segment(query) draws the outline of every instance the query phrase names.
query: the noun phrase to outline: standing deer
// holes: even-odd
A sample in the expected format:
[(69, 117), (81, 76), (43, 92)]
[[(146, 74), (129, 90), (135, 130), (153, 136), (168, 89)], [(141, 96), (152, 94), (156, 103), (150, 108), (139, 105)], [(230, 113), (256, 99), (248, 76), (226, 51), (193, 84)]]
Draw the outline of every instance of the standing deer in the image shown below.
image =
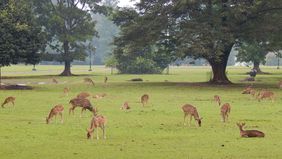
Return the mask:
[(221, 114), (223, 121), (224, 122), (228, 120), (228, 117), (230, 113), (231, 109), (231, 107), (229, 103), (226, 103), (222, 105), (221, 110)]
[(63, 123), (62, 113), (64, 109), (63, 105), (57, 105), (55, 106), (51, 109), (51, 110), (49, 114), (46, 118), (46, 124), (49, 124), (50, 120), (55, 116), (55, 119), (59, 113), (60, 116), (61, 118), (61, 123)]
[(70, 92), (69, 88), (65, 87), (63, 91), (64, 95), (67, 96), (68, 96), (69, 90)]
[(141, 102), (144, 108), (144, 105), (148, 103), (149, 97), (149, 95), (147, 94), (143, 94), (145, 95), (141, 96)]
[(9, 103), (12, 103), (13, 107), (15, 103), (14, 104), (16, 97), (10, 96), (6, 98), (5, 99), (1, 106), (2, 108), (6, 108), (3, 106)]
[(80, 116), (81, 118), (83, 111), (87, 110), (86, 109), (92, 112), (93, 112), (94, 116), (97, 112), (97, 110), (98, 109), (94, 108), (93, 107), (88, 99), (84, 98), (73, 98), (75, 99), (71, 99), (69, 103), (72, 105), (69, 109), (69, 114), (71, 114), (71, 111), (74, 115), (74, 109), (77, 107), (82, 107), (81, 113)]
[(263, 90), (259, 92), (257, 96), (258, 101), (260, 102), (260, 100), (265, 99), (267, 98), (272, 100), (273, 103), (274, 101), (274, 93), (271, 91)]
[(217, 104), (218, 102), (219, 107), (221, 105), (221, 101), (220, 96), (216, 95), (214, 95), (214, 100)]
[(125, 102), (120, 109), (123, 110), (129, 110), (130, 108), (128, 102)]
[(241, 123), (237, 123), (238, 128), (239, 126), (240, 132), (240, 136), (243, 137), (263, 137), (266, 135), (262, 132), (257, 130), (243, 130), (243, 128), (245, 125), (245, 123), (239, 124)]
[(105, 130), (106, 118), (104, 116), (100, 115), (94, 115), (92, 119), (90, 124), (90, 128), (87, 129), (87, 139), (93, 138), (92, 137), (92, 133), (93, 133), (95, 129), (97, 129), (96, 138), (98, 140), (99, 140), (98, 129), (98, 127), (102, 129), (103, 133), (103, 139), (106, 139)]
[(184, 113), (184, 126), (185, 124), (185, 120), (186, 116), (190, 115), (189, 127), (191, 125), (192, 115), (194, 118), (196, 122), (197, 120), (197, 122), (200, 128), (201, 126), (201, 122), (202, 118), (200, 118), (197, 110), (196, 107), (193, 106), (189, 104), (186, 104), (182, 106), (182, 109)]
[(83, 99), (89, 97), (91, 94), (87, 92), (82, 92), (78, 94), (77, 97), (78, 98), (82, 98)]
[(84, 82), (87, 83), (92, 84), (94, 87), (95, 85), (94, 81), (90, 78), (84, 78)]
[(58, 82), (54, 77), (52, 80), (53, 83), (58, 84)]

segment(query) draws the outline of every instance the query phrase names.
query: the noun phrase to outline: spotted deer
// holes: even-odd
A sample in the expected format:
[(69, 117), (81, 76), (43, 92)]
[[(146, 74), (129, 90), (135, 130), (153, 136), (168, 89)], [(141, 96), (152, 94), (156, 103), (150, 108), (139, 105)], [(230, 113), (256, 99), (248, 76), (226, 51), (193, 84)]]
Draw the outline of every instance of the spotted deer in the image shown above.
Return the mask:
[(98, 127), (102, 129), (103, 135), (103, 139), (106, 139), (105, 130), (106, 118), (104, 116), (100, 115), (94, 115), (92, 118), (90, 125), (90, 128), (87, 129), (87, 139), (93, 138), (92, 137), (92, 135), (95, 129), (97, 130), (96, 135), (96, 139), (99, 140)]
[(247, 137), (245, 138), (252, 137), (265, 137), (265, 134), (263, 132), (256, 130), (243, 130), (243, 128), (245, 125), (245, 123), (239, 124), (241, 123), (237, 123), (237, 125), (239, 128), (240, 132), (240, 136), (243, 137)]
[(182, 106), (182, 109), (184, 113), (184, 125), (186, 125), (185, 122), (186, 117), (190, 115), (189, 127), (191, 124), (192, 117), (194, 117), (195, 121), (197, 121), (197, 122), (200, 128), (201, 126), (201, 122), (202, 118), (200, 118), (197, 110), (196, 107), (193, 106), (189, 104), (186, 104)]
[(91, 94), (87, 92), (82, 92), (78, 94), (77, 97), (78, 98), (82, 98), (83, 99), (88, 97), (92, 95)]
[(88, 99), (84, 98), (74, 98), (72, 99), (68, 102), (72, 105), (71, 106), (69, 109), (69, 114), (71, 114), (71, 111), (74, 115), (74, 110), (76, 107), (80, 107), (82, 108), (80, 116), (81, 118), (82, 116), (83, 111), (87, 110), (86, 109), (90, 111), (91, 112), (93, 112), (94, 116), (97, 112), (97, 110), (98, 109), (94, 108), (93, 107)]
[(145, 104), (147, 104), (149, 99), (149, 95), (147, 94), (145, 94), (141, 96), (141, 102), (144, 108)]
[(129, 110), (130, 108), (128, 102), (125, 102), (120, 109), (123, 110)]
[(217, 104), (218, 102), (219, 107), (221, 105), (221, 101), (220, 96), (216, 95), (214, 95), (214, 100)]
[(57, 115), (60, 115), (61, 119), (61, 123), (63, 123), (62, 113), (64, 109), (63, 105), (57, 105), (55, 106), (51, 109), (51, 110), (49, 114), (46, 118), (46, 124), (49, 124), (51, 119), (55, 116), (56, 119)]
[(263, 90), (259, 92), (257, 96), (257, 98), (259, 102), (264, 99), (268, 99), (267, 98), (273, 101), (271, 102), (274, 102), (274, 93), (271, 91)]
[(90, 84), (92, 84), (94, 87), (95, 85), (94, 81), (90, 78), (84, 78), (84, 82)]
[(15, 105), (15, 101), (16, 97), (10, 96), (6, 98), (5, 99), (1, 106), (2, 108), (6, 108), (4, 106), (9, 103), (12, 103), (13, 107)]
[(231, 109), (231, 107), (229, 103), (226, 103), (222, 105), (221, 108), (221, 114), (223, 122), (226, 122), (228, 119)]

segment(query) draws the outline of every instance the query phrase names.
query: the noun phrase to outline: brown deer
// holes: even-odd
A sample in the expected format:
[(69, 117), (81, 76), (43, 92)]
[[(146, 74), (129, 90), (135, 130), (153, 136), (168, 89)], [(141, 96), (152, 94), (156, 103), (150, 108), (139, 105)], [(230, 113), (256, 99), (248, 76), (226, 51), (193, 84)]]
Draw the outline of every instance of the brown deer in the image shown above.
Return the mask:
[(229, 113), (230, 115), (231, 107), (229, 103), (226, 103), (222, 105), (221, 108), (221, 115), (224, 123), (225, 122), (228, 120)]
[(252, 87), (250, 86), (246, 87), (242, 92), (242, 94), (250, 94), (252, 89)]
[(144, 105), (148, 103), (149, 97), (149, 95), (147, 94), (143, 94), (145, 95), (141, 96), (141, 102), (144, 108)]
[(259, 92), (257, 96), (257, 98), (259, 102), (263, 99), (267, 99), (266, 98), (273, 100), (271, 101), (274, 102), (274, 93), (271, 91), (263, 90)]
[(123, 110), (129, 110), (130, 108), (128, 102), (125, 102), (120, 109)]
[(105, 97), (107, 94), (105, 93), (101, 93), (103, 94), (98, 94), (93, 96), (93, 98), (97, 99), (101, 99)]
[(252, 89), (250, 92), (250, 94), (253, 96), (251, 97), (255, 97), (256, 93), (256, 90)]
[(78, 94), (77, 97), (78, 98), (82, 98), (83, 99), (89, 97), (91, 94), (87, 92), (82, 92)]
[(217, 104), (218, 102), (219, 107), (221, 105), (221, 101), (220, 96), (216, 95), (214, 95), (214, 100)]
[(90, 124), (90, 128), (87, 129), (87, 139), (93, 138), (92, 137), (92, 135), (95, 129), (97, 129), (96, 138), (98, 140), (99, 140), (98, 129), (98, 127), (102, 129), (103, 133), (103, 139), (106, 139), (105, 130), (106, 118), (104, 116), (100, 115), (97, 115), (93, 116), (93, 117)]
[(90, 84), (92, 84), (94, 87), (95, 85), (94, 81), (90, 78), (84, 78), (84, 82)]
[(50, 120), (55, 116), (55, 119), (59, 113), (60, 116), (61, 118), (61, 123), (63, 123), (62, 113), (64, 109), (63, 105), (57, 105), (55, 106), (51, 109), (51, 110), (49, 114), (46, 118), (46, 124), (49, 124)]
[(14, 104), (16, 97), (10, 96), (6, 98), (5, 99), (1, 106), (2, 108), (6, 108), (3, 106), (9, 103), (12, 103), (13, 107), (15, 104), (15, 102)]
[(282, 81), (279, 81), (278, 86), (278, 88), (282, 88)]
[(74, 110), (76, 107), (80, 107), (82, 108), (80, 116), (81, 118), (83, 111), (87, 110), (85, 109), (89, 110), (91, 112), (93, 112), (94, 116), (97, 112), (97, 110), (98, 109), (94, 108), (93, 107), (88, 99), (84, 98), (73, 98), (75, 99), (71, 99), (69, 103), (72, 105), (69, 109), (69, 114), (71, 114), (71, 111), (74, 115)]
[(54, 77), (52, 80), (53, 83), (58, 84), (58, 82)]
[(69, 88), (65, 87), (63, 91), (64, 95), (67, 96), (68, 96), (69, 90), (70, 92)]
[(263, 132), (256, 130), (243, 130), (243, 128), (245, 125), (245, 123), (239, 124), (241, 123), (237, 123), (238, 128), (239, 126), (240, 132), (240, 136), (243, 137), (265, 137), (265, 134)]
[(184, 126), (185, 124), (185, 120), (186, 116), (190, 115), (189, 127), (191, 125), (192, 115), (194, 118), (196, 122), (197, 120), (197, 122), (200, 128), (201, 126), (201, 122), (202, 118), (200, 118), (197, 110), (196, 107), (193, 106), (189, 104), (186, 104), (182, 106), (182, 109), (184, 113)]

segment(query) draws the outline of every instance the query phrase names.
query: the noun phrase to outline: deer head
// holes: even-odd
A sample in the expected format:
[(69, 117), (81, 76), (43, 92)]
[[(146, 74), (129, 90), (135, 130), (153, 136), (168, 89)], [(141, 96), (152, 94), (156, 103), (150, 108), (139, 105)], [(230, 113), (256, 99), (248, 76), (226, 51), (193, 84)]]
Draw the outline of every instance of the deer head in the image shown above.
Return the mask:
[(201, 127), (201, 120), (204, 118), (199, 118), (197, 119), (196, 119), (198, 123), (199, 127)]

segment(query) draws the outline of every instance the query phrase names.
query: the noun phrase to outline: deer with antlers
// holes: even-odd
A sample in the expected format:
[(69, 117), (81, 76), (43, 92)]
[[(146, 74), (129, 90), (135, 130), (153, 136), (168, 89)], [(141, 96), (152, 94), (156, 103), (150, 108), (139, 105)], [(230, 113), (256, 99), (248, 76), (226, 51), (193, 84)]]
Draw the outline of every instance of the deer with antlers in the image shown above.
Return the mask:
[(56, 119), (57, 115), (60, 115), (61, 119), (61, 123), (63, 123), (62, 113), (64, 109), (63, 105), (59, 105), (61, 104), (54, 106), (51, 110), (49, 114), (46, 118), (46, 124), (49, 124), (50, 120), (55, 116)]
[(15, 105), (15, 101), (16, 97), (10, 96), (6, 98), (5, 99), (1, 106), (2, 108), (6, 108), (4, 106), (9, 103), (12, 103), (13, 107)]
[(94, 81), (90, 78), (84, 78), (84, 82), (90, 84), (92, 84), (94, 87), (95, 85)]
[(149, 95), (147, 94), (145, 94), (141, 96), (141, 102), (144, 108), (145, 104), (147, 104), (149, 99)]
[(197, 122), (200, 128), (201, 126), (201, 122), (202, 118), (200, 118), (197, 110), (196, 107), (193, 106), (189, 104), (186, 104), (182, 106), (182, 109), (184, 113), (184, 125), (186, 125), (185, 122), (186, 117), (190, 115), (189, 127), (191, 124), (192, 117), (194, 117), (195, 121), (197, 121)]
[(214, 95), (214, 100), (217, 104), (218, 102), (219, 107), (221, 105), (221, 101), (220, 96), (216, 95)]
[(222, 105), (221, 108), (221, 114), (223, 122), (226, 122), (228, 119), (231, 109), (231, 107), (229, 103), (226, 103)]
[(129, 110), (130, 108), (128, 102), (125, 102), (120, 109), (123, 110)]
[(106, 139), (105, 130), (106, 118), (104, 116), (100, 115), (94, 115), (92, 118), (90, 125), (90, 128), (87, 129), (87, 139), (93, 138), (92, 137), (92, 135), (95, 129), (97, 130), (96, 135), (96, 139), (99, 140), (98, 129), (99, 128), (101, 128), (103, 133), (103, 139)]
[(257, 96), (257, 98), (259, 102), (263, 99), (267, 99), (267, 98), (273, 101), (271, 102), (274, 102), (274, 93), (271, 91), (263, 90), (259, 92)]
[(243, 130), (243, 128), (245, 125), (245, 123), (239, 124), (241, 123), (237, 123), (238, 128), (239, 126), (240, 132), (240, 136), (243, 137), (265, 137), (265, 134), (263, 132), (256, 130)]
[(69, 103), (72, 105), (69, 109), (69, 114), (71, 114), (71, 111), (74, 115), (74, 110), (76, 107), (80, 107), (82, 108), (80, 116), (81, 118), (82, 116), (83, 111), (87, 110), (86, 109), (90, 111), (91, 112), (93, 112), (94, 116), (97, 112), (97, 110), (98, 109), (94, 108), (93, 107), (88, 99), (84, 98), (73, 98), (75, 99), (71, 99)]

